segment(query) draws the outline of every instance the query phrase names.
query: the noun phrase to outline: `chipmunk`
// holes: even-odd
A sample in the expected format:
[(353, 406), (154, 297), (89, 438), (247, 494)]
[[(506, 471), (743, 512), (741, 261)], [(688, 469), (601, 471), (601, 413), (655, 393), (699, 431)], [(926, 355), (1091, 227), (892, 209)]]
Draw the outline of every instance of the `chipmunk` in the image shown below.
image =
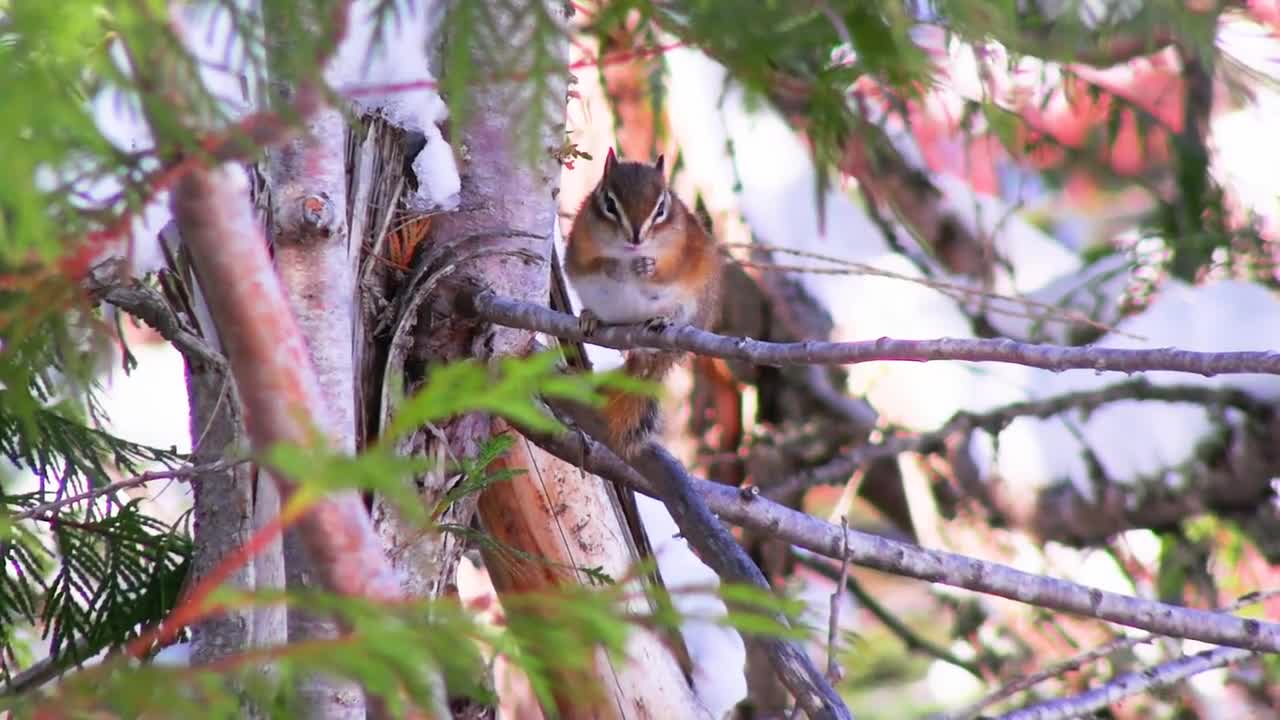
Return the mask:
[[(718, 309), (721, 268), (717, 246), (690, 210), (668, 188), (664, 175), (664, 158), (660, 155), (654, 164), (619, 161), (610, 148), (600, 182), (580, 206), (567, 241), (566, 274), (584, 304), (578, 317), (584, 334), (589, 335), (601, 324), (642, 323), (657, 331), (671, 324), (689, 324), (705, 329)], [(658, 406), (655, 398), (610, 391), (604, 410), (612, 447), (626, 458), (640, 450), (658, 429)], [(627, 353), (623, 372), (635, 377), (659, 383), (680, 358), (680, 353), (635, 348)]]

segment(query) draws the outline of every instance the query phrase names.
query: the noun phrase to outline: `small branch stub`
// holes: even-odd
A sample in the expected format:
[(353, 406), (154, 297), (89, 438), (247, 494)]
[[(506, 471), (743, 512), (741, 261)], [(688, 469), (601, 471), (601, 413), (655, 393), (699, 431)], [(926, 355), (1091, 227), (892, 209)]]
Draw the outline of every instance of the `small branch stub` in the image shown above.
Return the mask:
[(308, 230), (326, 236), (330, 235), (334, 219), (333, 206), (326, 194), (322, 193), (318, 195), (308, 195), (301, 199), (301, 219), (304, 230)]

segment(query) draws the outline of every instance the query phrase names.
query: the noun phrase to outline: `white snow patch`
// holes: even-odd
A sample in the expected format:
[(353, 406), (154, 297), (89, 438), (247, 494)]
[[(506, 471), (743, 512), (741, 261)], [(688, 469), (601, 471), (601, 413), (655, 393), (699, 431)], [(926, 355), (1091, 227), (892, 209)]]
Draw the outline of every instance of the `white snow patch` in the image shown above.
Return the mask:
[(191, 641), (181, 641), (164, 648), (154, 655), (150, 662), (155, 665), (170, 667), (185, 667), (191, 664)]
[(737, 631), (716, 621), (727, 614), (726, 605), (712, 590), (720, 585), (719, 577), (693, 554), (664, 505), (655, 499), (637, 495), (638, 509), (665, 584), (672, 594), (672, 602), (685, 619), (680, 628), (692, 660), (694, 693), (714, 718), (724, 718), (747, 694), (745, 671), (746, 652), (744, 642)]
[(1265, 219), (1271, 233), (1280, 232), (1280, 194), (1276, 190), (1274, 167), (1274, 159), (1280, 156), (1280, 137), (1274, 131), (1275, 118), (1280, 115), (1280, 94), (1263, 87), (1255, 89), (1255, 101), (1242, 109), (1218, 114), (1213, 118), (1210, 142), (1212, 146), (1211, 169), (1216, 177), (1243, 207)]
[[(103, 378), (102, 405), (108, 419), (106, 430), (119, 438), (153, 447), (187, 453), (191, 451), (190, 417), (187, 399), (185, 365), (180, 353), (169, 343), (151, 343), (130, 348), (139, 363), (132, 373), (126, 374), (117, 360)], [(128, 492), (134, 497), (146, 496), (146, 513), (167, 522), (176, 522), (192, 503), (191, 485), (186, 482), (161, 480)]]
[[(437, 4), (402, 0), (396, 3), (395, 19), (386, 25), (384, 37), (375, 38), (372, 17), (375, 0), (359, 0), (354, 6), (350, 31), (326, 70), (326, 79), (345, 93), (360, 112), (381, 114), (402, 128), (423, 133), (427, 142), (411, 163), (420, 187), (404, 197), (411, 208), (420, 211), (452, 210), (457, 206), (461, 182), (451, 147), (444, 140), (437, 124), (447, 118), (447, 108), (436, 91), (427, 53), (436, 24), (430, 10)], [(233, 121), (254, 110), (248, 91), (260, 82), (245, 54), (245, 45), (233, 27), (231, 14), (220, 8), (196, 4), (182, 6), (175, 14), (174, 25), (187, 50), (198, 60), (200, 77), (219, 102), (220, 111)], [(117, 88), (104, 88), (91, 100), (95, 121), (106, 139), (125, 152), (145, 151), (155, 145), (143, 116), (135, 93)], [(161, 192), (133, 220), (128, 241), (128, 256), (136, 276), (161, 268), (164, 259), (157, 242), (158, 231), (171, 220), (167, 192)], [(121, 189), (114, 180), (76, 185), (88, 204), (111, 197)], [(41, 172), (41, 182), (51, 187), (61, 177), (72, 177), (75, 167)], [(128, 60), (117, 44), (110, 51), (118, 66), (128, 75)], [(102, 258), (123, 253), (119, 245), (107, 248)]]
[[(1149, 401), (1121, 401), (1102, 406), (1085, 417), (1074, 411), (1049, 420), (1019, 418), (1001, 433), (998, 453), (988, 437), (974, 445), (974, 456), (983, 472), (995, 470), (1007, 481), (1038, 488), (1066, 478), (1086, 497), (1092, 497), (1093, 482), (1083, 458), (1086, 448), (1094, 454), (1110, 481), (1132, 484), (1141, 476), (1165, 476), (1166, 483), (1175, 484), (1181, 479), (1170, 469), (1190, 458), (1195, 446), (1214, 430), (1213, 419), (1201, 405), (1185, 403), (1154, 404)], [(1121, 323), (1116, 329), (1142, 339), (1111, 333), (1097, 345), (1118, 348), (1173, 347), (1204, 351), (1260, 350), (1280, 346), (1280, 301), (1264, 287), (1239, 281), (1223, 281), (1193, 288), (1171, 280), (1148, 310)], [(1006, 371), (1010, 378), (1021, 376), (1016, 384), (1025, 400), (1073, 392), (1094, 390), (1129, 379), (1123, 376), (1076, 371), (1059, 374), (1028, 368)], [(1260, 374), (1226, 375), (1210, 378), (1171, 372), (1148, 372), (1141, 375), (1154, 384), (1237, 388), (1267, 402), (1280, 396), (1280, 379)]]
[(458, 205), (461, 181), (452, 149), (442, 136), (439, 126), (448, 116), (447, 107), (437, 92), (430, 62), (431, 41), (438, 26), (438, 3), (397, 0), (392, 20), (384, 25), (382, 36), (375, 36), (375, 0), (359, 0), (353, 4), (351, 28), (326, 69), (326, 79), (356, 105), (361, 113), (382, 115), (400, 128), (423, 133), (427, 143), (411, 163), (419, 182), (419, 189), (406, 199), (412, 208), (421, 211), (453, 210)]

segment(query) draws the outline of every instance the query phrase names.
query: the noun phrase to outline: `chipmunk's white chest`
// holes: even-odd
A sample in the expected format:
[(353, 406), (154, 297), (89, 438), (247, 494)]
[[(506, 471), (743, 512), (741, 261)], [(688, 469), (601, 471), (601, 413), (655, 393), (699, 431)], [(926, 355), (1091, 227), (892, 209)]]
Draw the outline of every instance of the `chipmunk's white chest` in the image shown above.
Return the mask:
[(572, 282), (581, 300), (584, 308), (591, 309), (604, 323), (615, 324), (640, 323), (655, 317), (666, 317), (675, 322), (688, 322), (687, 299), (679, 285), (655, 283), (648, 279), (632, 277), (616, 280), (601, 273), (576, 277)]

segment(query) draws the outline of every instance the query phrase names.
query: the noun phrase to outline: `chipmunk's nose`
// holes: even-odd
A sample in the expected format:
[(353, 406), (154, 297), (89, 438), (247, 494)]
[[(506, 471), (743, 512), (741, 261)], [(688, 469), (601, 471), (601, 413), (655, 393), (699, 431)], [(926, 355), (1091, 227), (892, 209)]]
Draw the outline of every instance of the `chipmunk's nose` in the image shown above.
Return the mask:
[(632, 244), (636, 246), (640, 245), (642, 241), (640, 235), (638, 231), (633, 231), (629, 240)]

